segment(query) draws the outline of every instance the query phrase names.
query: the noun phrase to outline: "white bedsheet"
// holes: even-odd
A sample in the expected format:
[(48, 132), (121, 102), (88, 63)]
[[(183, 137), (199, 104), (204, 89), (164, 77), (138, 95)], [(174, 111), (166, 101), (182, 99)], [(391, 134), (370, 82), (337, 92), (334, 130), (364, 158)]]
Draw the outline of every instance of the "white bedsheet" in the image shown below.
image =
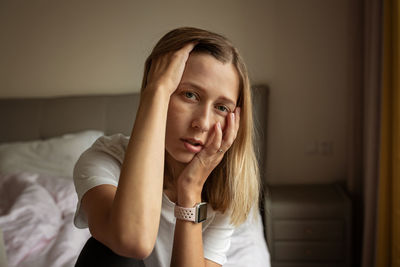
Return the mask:
[(41, 266), (74, 266), (77, 256), (90, 235), (87, 229), (83, 230), (75, 228), (72, 222), (77, 200), (72, 180), (60, 179), (54, 177), (24, 172), (7, 175), (0, 175), (0, 227), (3, 232), (8, 262), (9, 266), (30, 267)]
[[(72, 179), (61, 179), (49, 175), (22, 172), (14, 174), (0, 175), (0, 227), (3, 233), (9, 267), (42, 267), (46, 266), (59, 267), (73, 267), (85, 242), (90, 236), (88, 229), (76, 229), (73, 224), (73, 216), (76, 208), (77, 198), (73, 184)], [(264, 238), (261, 219), (259, 215), (256, 220), (249, 219), (245, 223), (235, 230), (231, 240), (231, 247), (227, 254), (228, 262), (223, 266), (230, 267), (270, 267), (269, 255)]]

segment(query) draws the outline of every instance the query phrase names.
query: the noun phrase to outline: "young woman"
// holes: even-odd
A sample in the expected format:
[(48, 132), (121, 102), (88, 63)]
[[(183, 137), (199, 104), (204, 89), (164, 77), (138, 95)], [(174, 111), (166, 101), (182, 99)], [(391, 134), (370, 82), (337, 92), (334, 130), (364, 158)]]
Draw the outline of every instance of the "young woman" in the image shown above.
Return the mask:
[(76, 266), (136, 266), (208, 266), (222, 266), (226, 261), (226, 254), (234, 228), (244, 222), (251, 212), (258, 209), (259, 183), (258, 167), (253, 147), (253, 129), (251, 95), (246, 67), (237, 50), (225, 37), (205, 30), (185, 27), (172, 30), (161, 38), (146, 61), (141, 93), (141, 98), (134, 126), (130, 137), (119, 134), (101, 137), (81, 156), (74, 169), (74, 180), (79, 200), (75, 217), (75, 225), (80, 228), (89, 227), (92, 235), (79, 256)]

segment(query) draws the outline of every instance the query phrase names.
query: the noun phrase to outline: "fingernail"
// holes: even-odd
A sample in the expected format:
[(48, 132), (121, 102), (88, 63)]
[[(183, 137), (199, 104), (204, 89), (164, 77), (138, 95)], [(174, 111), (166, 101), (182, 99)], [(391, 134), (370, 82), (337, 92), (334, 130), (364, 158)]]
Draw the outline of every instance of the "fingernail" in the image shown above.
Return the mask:
[(235, 118), (235, 113), (232, 112), (231, 115), (232, 120), (236, 119)]
[(217, 126), (220, 130), (221, 128), (220, 122), (217, 122)]

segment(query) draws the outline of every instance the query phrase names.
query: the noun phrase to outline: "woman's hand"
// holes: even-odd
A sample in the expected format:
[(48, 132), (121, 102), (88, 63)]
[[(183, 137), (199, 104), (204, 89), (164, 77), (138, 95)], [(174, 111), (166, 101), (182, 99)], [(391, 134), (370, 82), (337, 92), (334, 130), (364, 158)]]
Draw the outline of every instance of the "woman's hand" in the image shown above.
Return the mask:
[(193, 207), (196, 203), (201, 202), (201, 193), (206, 180), (212, 171), (221, 161), (225, 153), (231, 146), (236, 138), (239, 127), (240, 117), (240, 109), (238, 106), (233, 113), (231, 113), (226, 117), (227, 125), (224, 134), (218, 121), (218, 123), (214, 125), (211, 135), (203, 148), (192, 160), (185, 168), (180, 175), (177, 182), (177, 204), (184, 207)]
[(171, 95), (175, 91), (179, 84), (181, 80), (185, 67), (188, 58), (190, 53), (194, 47), (196, 43), (188, 43), (183, 47), (179, 50), (167, 53), (153, 59), (148, 75), (146, 88), (160, 89), (167, 91)]

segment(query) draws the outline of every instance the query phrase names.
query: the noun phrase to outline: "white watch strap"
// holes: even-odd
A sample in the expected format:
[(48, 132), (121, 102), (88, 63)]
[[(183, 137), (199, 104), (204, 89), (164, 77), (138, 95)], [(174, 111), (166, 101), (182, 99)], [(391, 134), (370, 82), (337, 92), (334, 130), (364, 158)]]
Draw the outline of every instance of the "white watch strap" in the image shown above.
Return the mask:
[(175, 217), (178, 219), (194, 222), (195, 222), (196, 218), (195, 219), (196, 213), (196, 207), (190, 208), (186, 208), (175, 205), (174, 212)]

